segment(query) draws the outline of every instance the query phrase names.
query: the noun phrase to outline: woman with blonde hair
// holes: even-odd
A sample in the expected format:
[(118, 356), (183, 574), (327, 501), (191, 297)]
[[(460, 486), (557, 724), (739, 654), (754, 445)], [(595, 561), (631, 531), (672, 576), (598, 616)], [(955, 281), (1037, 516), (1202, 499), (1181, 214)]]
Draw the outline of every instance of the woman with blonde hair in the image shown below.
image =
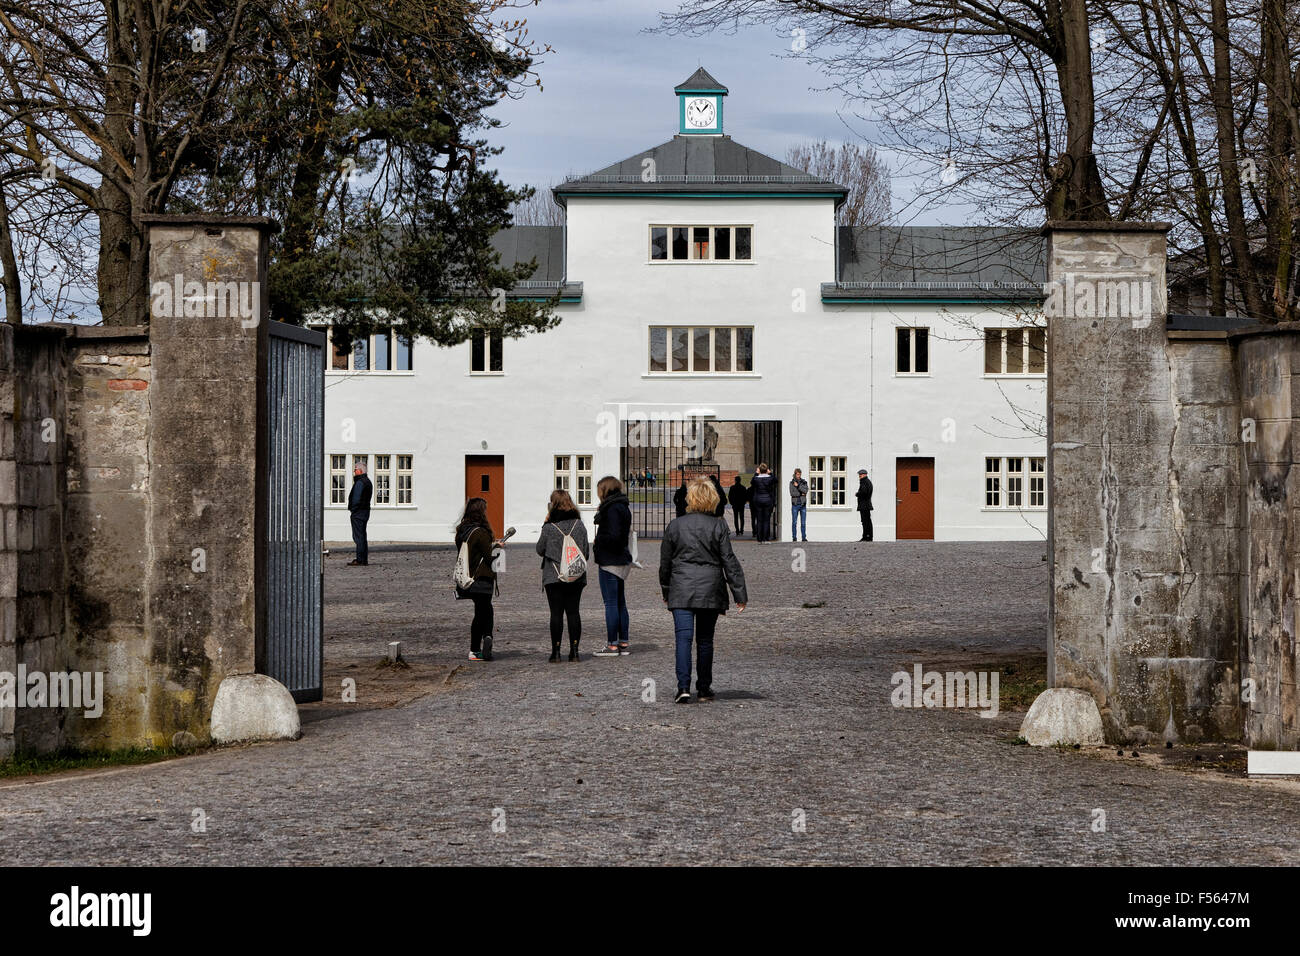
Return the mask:
[[(546, 518), (535, 550), (542, 558), (542, 582), (550, 610), (551, 662), (558, 662), (565, 621), (567, 616), (570, 645), (569, 661), (578, 661), (581, 632), (580, 605), (582, 592), (587, 582), (585, 562), (590, 556), (587, 533), (579, 513), (567, 491), (558, 488), (550, 496)], [(566, 537), (571, 539), (580, 551), (583, 559), (581, 563), (574, 560), (576, 556), (564, 554)], [(576, 579), (572, 576), (579, 568), (582, 572)]]
[(673, 614), (676, 643), (677, 703), (690, 703), (691, 655), (693, 642), (697, 650), (697, 694), (700, 701), (713, 701), (713, 642), (718, 616), (728, 610), (728, 586), (739, 612), (747, 606), (747, 592), (743, 570), (733, 551), (727, 525), (713, 516), (719, 500), (713, 485), (707, 478), (695, 478), (687, 485), (687, 514), (669, 523), (661, 545), (660, 580), (664, 601)]
[(630, 505), (621, 483), (616, 477), (606, 476), (597, 483), (597, 495), (600, 501), (594, 520), (597, 529), (593, 549), (594, 560), (599, 567), (598, 578), (605, 609), (607, 632), (607, 644), (594, 653), (598, 656), (616, 656), (629, 654), (629, 616), (625, 596), (625, 582), (633, 563), (630, 549), (631, 515)]

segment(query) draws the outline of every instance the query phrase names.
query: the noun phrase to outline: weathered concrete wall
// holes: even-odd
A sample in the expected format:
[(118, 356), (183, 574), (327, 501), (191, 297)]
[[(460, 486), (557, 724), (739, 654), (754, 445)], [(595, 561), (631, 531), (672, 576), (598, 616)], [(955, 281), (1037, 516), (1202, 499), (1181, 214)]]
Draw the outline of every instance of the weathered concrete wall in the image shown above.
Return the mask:
[[(65, 361), (62, 346), (63, 333), (55, 329), (7, 328), (0, 338), (0, 625), (0, 672), (15, 676), (22, 670), (47, 673), (65, 670), (64, 618), (65, 606), (62, 510), (63, 494)], [(55, 707), (0, 707), (0, 755), (18, 749), (56, 750), (63, 742), (64, 711)]]
[[(1053, 568), (1049, 678), (1053, 685), (1087, 689), (1098, 701), (1108, 739), (1129, 740), (1152, 735), (1171, 740), (1240, 737), (1237, 656), (1238, 616), (1237, 401), (1227, 340), (1174, 342), (1166, 337), (1164, 228), (1156, 224), (1050, 224), (1048, 280), (1069, 293), (1049, 303), (1050, 546)], [(1143, 287), (1147, 298), (1139, 308), (1104, 291), (1117, 281)]]
[(1245, 479), (1242, 491), (1243, 532), (1241, 540), (1243, 559), (1242, 600), (1245, 638), (1242, 649), (1247, 740), (1257, 749), (1297, 749), (1300, 745), (1300, 718), (1296, 688), (1297, 576), (1300, 572), (1300, 470), (1294, 467), (1297, 448), (1293, 436), (1300, 411), (1300, 326), (1287, 324), (1233, 334), (1242, 393), (1243, 438), (1241, 458)]
[(68, 562), (69, 636), (78, 670), (103, 673), (103, 715), (91, 721), (75, 711), (68, 736), (87, 749), (142, 746), (152, 738), (148, 721), (149, 699), (159, 690), (150, 668), (145, 570), (150, 550), (148, 435), (152, 373), (147, 330), (143, 327), (69, 329), (68, 357), (66, 547)]
[[(265, 230), (255, 225), (223, 225), (156, 219), (150, 225), (150, 283), (154, 292), (150, 329), (152, 375), (149, 440), (151, 553), (148, 570), (150, 638), (149, 654), (163, 692), (151, 695), (149, 721), (159, 743), (183, 729), (206, 741), (212, 707), (220, 681), (229, 674), (254, 674), (257, 627), (257, 551), (259, 356), (265, 349), (263, 264), (266, 260)], [(252, 316), (240, 313), (208, 283), (236, 282), (236, 301), (253, 303)]]

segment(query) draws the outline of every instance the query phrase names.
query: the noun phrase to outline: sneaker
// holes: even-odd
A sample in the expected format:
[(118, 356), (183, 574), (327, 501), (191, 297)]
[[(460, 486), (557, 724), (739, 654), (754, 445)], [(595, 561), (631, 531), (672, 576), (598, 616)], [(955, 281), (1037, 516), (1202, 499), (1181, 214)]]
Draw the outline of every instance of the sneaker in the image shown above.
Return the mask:
[(716, 698), (711, 687), (704, 687), (702, 688), (697, 688), (697, 692), (698, 700), (703, 702), (708, 701), (712, 701)]
[(629, 643), (620, 643), (618, 646), (618, 652), (620, 656), (628, 656), (630, 653)]
[(608, 644), (594, 652), (594, 656), (619, 656), (619, 649), (617, 644)]
[(484, 659), (479, 652), (471, 651), (469, 652), (468, 659), (470, 661), (483, 661)]
[(683, 704), (689, 704), (691, 701), (689, 690), (685, 689), (679, 688), (674, 699), (674, 703)]
[(484, 636), (482, 640), (482, 650), (481, 659), (485, 661), (493, 661), (492, 648), (493, 644), (491, 636)]

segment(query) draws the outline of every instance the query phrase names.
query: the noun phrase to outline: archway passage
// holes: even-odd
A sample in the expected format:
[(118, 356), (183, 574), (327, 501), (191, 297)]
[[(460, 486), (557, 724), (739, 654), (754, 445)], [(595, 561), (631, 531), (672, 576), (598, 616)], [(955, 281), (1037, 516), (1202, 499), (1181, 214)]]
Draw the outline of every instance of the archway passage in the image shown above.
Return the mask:
[[(700, 476), (716, 476), (725, 490), (731, 488), (737, 476), (746, 490), (758, 464), (766, 463), (775, 475), (781, 474), (781, 421), (740, 420), (624, 420), (621, 427), (621, 475), (632, 507), (633, 529), (642, 538), (660, 538), (668, 523), (678, 514), (674, 496), (685, 482)], [(773, 535), (780, 538), (780, 508), (775, 508), (772, 515)], [(745, 537), (752, 537), (752, 524), (746, 507)], [(733, 513), (729, 504), (725, 516), (734, 530)]]

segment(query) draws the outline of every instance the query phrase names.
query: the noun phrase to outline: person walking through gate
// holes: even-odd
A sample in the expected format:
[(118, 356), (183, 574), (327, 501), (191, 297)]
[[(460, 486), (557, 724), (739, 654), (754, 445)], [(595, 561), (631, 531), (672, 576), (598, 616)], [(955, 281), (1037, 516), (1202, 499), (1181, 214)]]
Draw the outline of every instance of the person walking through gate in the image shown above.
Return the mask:
[(728, 499), (733, 511), (733, 521), (736, 535), (744, 534), (745, 516), (745, 507), (749, 497), (749, 490), (743, 485), (741, 477), (738, 473), (734, 479), (733, 485), (728, 490)]
[(607, 475), (597, 484), (597, 494), (600, 501), (594, 520), (597, 527), (593, 549), (594, 562), (599, 566), (598, 579), (604, 604), (607, 630), (607, 642), (604, 648), (595, 652), (597, 656), (629, 655), (629, 617), (625, 595), (625, 582), (633, 564), (630, 550), (631, 512), (628, 500), (618, 479)]
[(772, 512), (776, 502), (775, 491), (775, 481), (766, 463), (760, 463), (750, 485), (750, 500), (755, 536), (755, 540), (761, 544), (772, 541), (771, 519)]
[(673, 499), (675, 507), (676, 517), (680, 517), (686, 514), (687, 504), (687, 497), (686, 478), (683, 469), (681, 479), (681, 484), (674, 494)]
[(717, 619), (728, 610), (727, 586), (739, 612), (743, 612), (747, 603), (747, 590), (743, 570), (733, 551), (725, 522), (716, 520), (717, 495), (712, 483), (702, 477), (691, 481), (687, 490), (688, 514), (668, 523), (661, 546), (660, 581), (664, 602), (673, 615), (676, 647), (675, 667), (677, 680), (676, 703), (690, 703), (691, 655), (693, 642), (697, 652), (697, 696), (700, 701), (713, 701), (713, 645)]
[(354, 469), (354, 482), (349, 494), (348, 503), (352, 534), (356, 549), (354, 559), (348, 562), (349, 566), (368, 566), (368, 550), (367, 525), (370, 515), (370, 507), (373, 491), (373, 485), (365, 473), (365, 466), (358, 463)]
[(578, 661), (581, 632), (580, 603), (582, 592), (588, 582), (584, 563), (580, 578), (572, 580), (561, 579), (571, 575), (573, 565), (566, 563), (564, 552), (566, 535), (580, 550), (584, 561), (591, 556), (586, 529), (568, 491), (557, 489), (550, 496), (546, 518), (536, 546), (537, 553), (542, 556), (542, 582), (550, 610), (551, 662), (558, 662), (565, 621), (567, 617), (570, 644), (569, 661)]
[(496, 574), (493, 566), (494, 548), (502, 545), (502, 541), (495, 539), (487, 514), (487, 501), (480, 497), (473, 497), (467, 500), (464, 512), (456, 528), (455, 544), (458, 549), (467, 542), (470, 573), (476, 579), (468, 589), (457, 589), (457, 597), (471, 599), (475, 608), (471, 624), (469, 661), (492, 661), (492, 635), (494, 622), (493, 597), (496, 590)]
[(807, 543), (806, 528), (807, 498), (809, 487), (808, 482), (801, 477), (801, 469), (796, 468), (789, 484), (789, 492), (791, 499), (792, 527), (791, 526), (792, 542), (797, 540), (796, 531), (801, 531), (803, 541)]
[(717, 475), (710, 474), (708, 477), (715, 490), (718, 501), (714, 511), (714, 517), (723, 518), (725, 514), (725, 510), (727, 503), (726, 494)]
[(856, 497), (858, 502), (857, 509), (860, 513), (863, 535), (860, 541), (869, 542), (873, 540), (873, 528), (871, 514), (873, 507), (871, 501), (873, 486), (868, 477), (867, 469), (859, 469), (858, 474), (860, 481), (860, 486), (856, 493)]

